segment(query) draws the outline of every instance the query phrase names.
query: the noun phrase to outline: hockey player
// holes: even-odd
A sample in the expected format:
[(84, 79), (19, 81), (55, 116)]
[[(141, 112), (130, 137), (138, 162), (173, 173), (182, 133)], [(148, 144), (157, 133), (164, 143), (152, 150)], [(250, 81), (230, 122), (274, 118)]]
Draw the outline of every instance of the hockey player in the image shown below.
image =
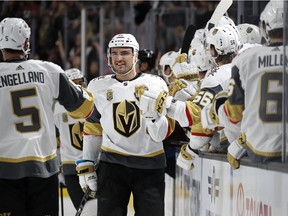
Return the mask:
[(172, 68), (175, 62), (176, 57), (178, 56), (178, 52), (174, 51), (170, 51), (161, 56), (159, 63), (158, 71), (158, 75), (160, 75), (165, 81), (168, 86), (172, 83), (173, 83), (175, 79), (175, 75), (173, 75)]
[[(83, 191), (79, 184), (79, 179), (75, 168), (75, 161), (76, 161), (82, 158), (82, 154), (83, 138), (82, 134), (83, 130), (84, 119), (74, 119), (70, 117), (64, 107), (57, 103), (56, 102), (54, 116), (54, 121), (59, 133), (59, 137), (58, 137), (60, 144), (60, 151), (62, 171), (67, 189), (71, 200), (76, 210), (77, 210), (84, 195)], [(69, 79), (73, 81), (77, 85), (84, 87), (86, 87), (83, 74), (78, 68), (72, 68), (65, 71), (65, 73)], [(96, 215), (95, 207), (97, 204), (95, 199), (86, 203), (81, 215), (85, 215), (90, 216)]]
[[(211, 67), (210, 57), (204, 48), (203, 44), (198, 44), (195, 48), (190, 47), (188, 54), (187, 56), (185, 53), (179, 55), (176, 59), (172, 69), (173, 73), (176, 78), (173, 84), (169, 85), (169, 94), (174, 97), (175, 100), (185, 101), (192, 98), (196, 93), (199, 89), (202, 81), (206, 73)], [(187, 63), (186, 59), (189, 59)]]
[(137, 67), (137, 72), (141, 72), (146, 73), (155, 74), (154, 68), (155, 68), (156, 59), (156, 55), (152, 50), (144, 49), (143, 50), (139, 50), (138, 62)]
[(253, 49), (247, 49), (234, 59), (232, 66), (232, 78), (230, 82), (228, 99), (221, 106), (221, 101), (218, 101), (218, 106), (211, 110), (214, 122), (223, 119), (219, 115), (223, 115), (223, 111), (218, 111), (223, 110), (233, 124), (237, 124), (241, 123), (241, 135), (229, 146), (227, 157), (230, 164), (233, 169), (237, 169), (240, 165), (239, 161), (247, 151), (249, 158), (253, 161), (260, 162), (281, 161), (281, 154), (283, 142), (282, 137), (282, 104), (283, 84), (282, 80), (283, 66), (287, 64), (287, 57), (283, 55), (283, 27), (284, 23), (283, 19), (284, 15), (283, 5), (284, 1), (269, 1), (260, 16), (261, 26), (269, 44), (265, 46), (254, 47)]
[[(85, 121), (84, 126), (83, 159), (77, 162), (77, 168), (79, 175), (80, 184), (83, 189), (89, 187), (94, 194), (97, 190), (98, 210), (98, 215), (104, 216), (119, 215), (127, 215), (127, 206), (131, 193), (133, 193), (135, 214), (141, 216), (164, 216), (164, 169), (166, 165), (165, 154), (163, 148), (162, 140), (169, 136), (173, 130), (175, 123), (174, 121), (164, 116), (160, 116), (156, 113), (141, 112), (137, 105), (134, 88), (145, 83), (148, 87), (157, 86), (166, 92), (168, 90), (167, 85), (161, 77), (144, 73), (137, 73), (135, 68), (138, 58), (139, 45), (134, 36), (130, 34), (117, 34), (111, 40), (108, 45), (107, 54), (109, 65), (115, 74), (97, 78), (89, 82), (88, 88), (94, 95), (97, 108), (91, 116)], [(100, 160), (97, 159), (101, 147), (101, 153)], [(97, 164), (97, 175), (94, 169), (95, 163)]]
[(58, 180), (59, 164), (56, 153), (56, 138), (53, 117), (53, 105), (56, 100), (67, 109), (71, 116), (81, 118), (88, 117), (93, 110), (94, 106), (92, 95), (88, 92), (69, 81), (63, 70), (58, 66), (52, 63), (44, 61), (27, 59), (29, 48), (30, 29), (26, 22), (20, 18), (4, 18), (0, 24), (0, 47), (3, 57), (4, 62), (0, 62), (0, 123), (0, 129), (1, 133), (0, 140), (0, 195), (0, 215), (27, 215), (32, 216), (45, 215), (58, 216)]
[[(224, 127), (225, 133), (230, 144), (240, 135), (240, 126), (241, 128), (240, 122), (236, 123), (230, 122), (229, 118), (225, 113), (224, 106), (219, 107), (219, 103), (220, 103), (226, 100), (228, 92), (221, 92), (216, 95), (211, 104), (204, 106), (201, 112), (201, 121), (204, 128), (212, 129), (219, 127)], [(253, 47), (260, 46), (261, 38), (259, 27), (251, 24), (245, 23), (243, 24), (239, 24), (237, 27), (241, 37), (241, 46), (237, 53), (237, 55), (246, 50)], [(217, 115), (214, 116), (214, 110), (217, 106)], [(214, 118), (212, 118), (212, 114)], [(217, 116), (217, 120), (215, 118)]]
[(259, 27), (255, 25), (247, 23), (244, 23), (237, 25), (237, 28), (240, 34), (241, 42), (243, 44), (249, 43), (250, 44), (260, 44), (261, 42), (261, 37)]
[(230, 64), (238, 49), (240, 44), (240, 40), (236, 31), (232, 26), (229, 25), (225, 26), (215, 27), (211, 29), (207, 37), (207, 42), (209, 45), (211, 54), (217, 66), (207, 72), (206, 75), (201, 84), (200, 91), (193, 100), (184, 102), (172, 100), (172, 96), (164, 97), (162, 92), (154, 93), (156, 92), (144, 90), (140, 102), (143, 112), (150, 112), (155, 111), (162, 115), (167, 113), (168, 116), (178, 121), (181, 126), (192, 126), (192, 134), (199, 135), (206, 140), (199, 142), (194, 142), (190, 139), (189, 145), (183, 146), (177, 160), (177, 164), (181, 167), (188, 170), (193, 168), (193, 159), (198, 156), (197, 151), (199, 149), (209, 141), (213, 135), (213, 131), (207, 130), (203, 130), (200, 116), (202, 107), (211, 102), (216, 94), (224, 89), (228, 89), (228, 82), (231, 76)]

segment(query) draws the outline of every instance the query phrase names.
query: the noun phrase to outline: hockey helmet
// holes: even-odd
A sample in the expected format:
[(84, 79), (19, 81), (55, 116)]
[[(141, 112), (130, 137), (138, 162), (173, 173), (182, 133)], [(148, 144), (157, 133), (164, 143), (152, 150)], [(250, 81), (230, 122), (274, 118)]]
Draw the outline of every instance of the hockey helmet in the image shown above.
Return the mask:
[(237, 28), (240, 34), (240, 39), (243, 45), (245, 43), (256, 44), (254, 43), (260, 44), (261, 42), (261, 37), (259, 27), (255, 25), (247, 23), (243, 23), (238, 25)]
[[(234, 22), (230, 17), (226, 16), (222, 16), (218, 22), (214, 27), (226, 25), (229, 25), (236, 28), (236, 26)], [(206, 25), (204, 30), (203, 37), (204, 46), (207, 50), (208, 47), (206, 46), (208, 46), (207, 41), (207, 37), (209, 33), (208, 26), (210, 21), (208, 21)], [(240, 34), (237, 29), (236, 32), (239, 36), (240, 38)]]
[(79, 69), (75, 68), (69, 68), (71, 69), (65, 70), (65, 73), (69, 79), (73, 81), (74, 80), (79, 79), (83, 79), (84, 77), (82, 73)]
[[(161, 56), (159, 63), (159, 69), (160, 73), (158, 72), (159, 75), (162, 75), (168, 85), (170, 83), (169, 78), (173, 75), (172, 70), (172, 68), (175, 62), (176, 57), (180, 54), (179, 53), (175, 51), (170, 51)], [(170, 68), (171, 69), (169, 74), (167, 74), (166, 75), (165, 70), (168, 65)]]
[[(265, 32), (266, 33), (267, 33), (271, 30), (276, 29), (283, 28), (284, 24), (284, 2), (283, 0), (279, 0), (275, 1), (270, 0), (265, 7), (260, 16), (260, 22), (261, 27), (265, 29)], [(265, 25), (265, 28), (264, 27), (263, 25)]]
[(138, 52), (139, 50), (139, 45), (136, 39), (133, 35), (129, 34), (116, 34), (111, 40), (108, 45), (109, 52), (107, 53), (110, 53), (110, 49), (116, 47), (128, 47), (133, 48), (133, 52)]
[(224, 25), (222, 26), (214, 27), (208, 32), (207, 39), (207, 43), (209, 46), (213, 44), (218, 55), (225, 55), (227, 54), (236, 52), (239, 48), (241, 43), (240, 40), (239, 36), (235, 30), (237, 28), (229, 25)]
[(210, 56), (208, 54), (205, 49), (203, 45), (199, 45), (195, 47), (190, 49), (189, 52), (190, 60), (192, 64), (193, 64), (195, 68), (195, 72), (200, 72), (207, 71), (211, 66)]
[(149, 63), (148, 64), (151, 69), (154, 68), (156, 59), (156, 55), (155, 54), (152, 50), (144, 49), (143, 50), (139, 50), (138, 58), (140, 61), (140, 63), (147, 62), (145, 63)]
[(204, 31), (206, 30), (202, 29), (197, 29), (191, 42), (190, 47), (192, 47), (192, 48), (200, 45), (204, 43)]
[(19, 18), (6, 18), (1, 21), (0, 26), (0, 49), (4, 49), (21, 50), (27, 53), (29, 49), (25, 50), (24, 49), (25, 40), (30, 38), (31, 31), (29, 26), (28, 25), (23, 19)]

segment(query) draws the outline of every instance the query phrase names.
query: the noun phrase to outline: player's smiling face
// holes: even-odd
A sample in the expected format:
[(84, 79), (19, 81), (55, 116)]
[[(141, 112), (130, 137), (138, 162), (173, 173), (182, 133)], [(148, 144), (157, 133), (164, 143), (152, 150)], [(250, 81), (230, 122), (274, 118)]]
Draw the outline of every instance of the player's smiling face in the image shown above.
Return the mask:
[(116, 48), (111, 48), (111, 55), (110, 53), (111, 60), (111, 64), (113, 68), (114, 71), (120, 74), (124, 74), (128, 72), (133, 66), (133, 52), (132, 48), (118, 47)]

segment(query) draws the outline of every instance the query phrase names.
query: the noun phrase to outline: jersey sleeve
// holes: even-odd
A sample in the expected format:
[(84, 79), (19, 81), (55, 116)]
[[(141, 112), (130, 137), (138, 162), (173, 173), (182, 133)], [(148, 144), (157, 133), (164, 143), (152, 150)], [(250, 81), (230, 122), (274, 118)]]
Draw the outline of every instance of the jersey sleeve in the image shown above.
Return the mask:
[(94, 108), (94, 104), (93, 95), (89, 91), (84, 88), (77, 86), (71, 81), (70, 81), (64, 73), (60, 73), (59, 84), (59, 88), (60, 90), (59, 95), (57, 99), (61, 105), (63, 105), (65, 108), (69, 113), (71, 117), (76, 118), (85, 118), (89, 116), (92, 112)]
[(236, 124), (242, 120), (242, 113), (244, 109), (244, 91), (242, 87), (239, 72), (239, 68), (235, 64), (232, 68), (232, 76), (229, 84), (228, 101), (227, 99), (224, 105), (224, 110), (230, 121), (234, 124)]

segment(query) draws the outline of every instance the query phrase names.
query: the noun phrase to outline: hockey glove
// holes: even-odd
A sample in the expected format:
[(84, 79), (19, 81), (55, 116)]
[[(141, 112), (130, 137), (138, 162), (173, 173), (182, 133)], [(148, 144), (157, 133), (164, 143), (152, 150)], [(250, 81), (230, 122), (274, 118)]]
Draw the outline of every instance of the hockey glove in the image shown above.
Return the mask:
[(185, 87), (180, 90), (179, 91), (175, 93), (174, 99), (176, 100), (183, 101), (187, 101), (188, 99), (193, 97), (197, 91), (197, 81), (189, 82), (183, 79), (178, 80), (184, 84), (185, 84)]
[(239, 160), (243, 157), (246, 152), (245, 145), (246, 147), (245, 140), (241, 134), (237, 139), (230, 144), (228, 148), (227, 158), (229, 163), (230, 164), (232, 169), (238, 169), (240, 166), (240, 162)]
[(174, 97), (176, 93), (177, 92), (186, 87), (187, 87), (187, 84), (181, 81), (181, 79), (175, 79), (174, 82), (169, 85), (169, 95), (173, 96)]
[(167, 111), (166, 109), (170, 107), (173, 97), (169, 96), (168, 92), (167, 92), (160, 88), (154, 86), (147, 88), (149, 87), (142, 85), (140, 85), (135, 87), (135, 93), (136, 97), (139, 101), (139, 107), (141, 111), (142, 109), (142, 115), (146, 116), (148, 112), (148, 114), (155, 113), (159, 115), (160, 116), (166, 115)]
[(224, 104), (227, 99), (228, 95), (228, 93), (223, 91), (223, 92), (218, 93), (214, 98), (211, 105), (211, 103), (210, 103), (203, 107), (201, 113), (201, 120), (203, 128), (212, 129), (213, 129), (218, 126), (219, 126), (218, 110), (221, 105)]
[(182, 145), (180, 152), (177, 158), (176, 164), (180, 167), (186, 170), (192, 170), (194, 168), (193, 161), (197, 156), (198, 158), (198, 154), (197, 154), (190, 148), (188, 144), (183, 144), (185, 145)]
[(94, 198), (96, 197), (97, 187), (97, 175), (95, 171), (95, 164), (93, 161), (85, 160), (77, 160), (76, 163), (76, 169), (79, 177), (79, 181), (81, 188), (85, 193), (88, 187), (91, 189), (90, 197)]
[(190, 58), (186, 53), (182, 53), (175, 59), (175, 63), (172, 67), (173, 74), (177, 77), (175, 78), (182, 78), (188, 81), (194, 81), (199, 80), (199, 75), (198, 70), (194, 65), (189, 62)]

